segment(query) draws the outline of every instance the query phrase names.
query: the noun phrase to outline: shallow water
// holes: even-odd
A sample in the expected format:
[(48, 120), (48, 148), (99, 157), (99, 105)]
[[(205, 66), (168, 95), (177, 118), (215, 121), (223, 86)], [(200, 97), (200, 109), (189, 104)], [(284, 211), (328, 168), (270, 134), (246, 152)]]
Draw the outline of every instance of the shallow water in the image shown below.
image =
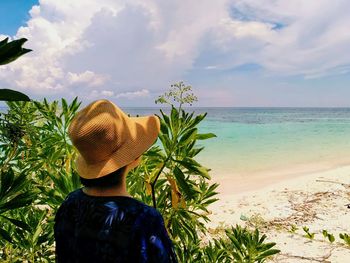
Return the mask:
[[(198, 143), (206, 147), (204, 151), (198, 155), (198, 160), (211, 169), (215, 177), (239, 176), (244, 177), (254, 174), (263, 174), (281, 171), (285, 173), (293, 173), (292, 170), (302, 170), (308, 165), (315, 167), (311, 171), (319, 168), (325, 169), (345, 164), (350, 164), (350, 108), (190, 108), (198, 113), (207, 112), (207, 116), (200, 126), (200, 132), (214, 132), (218, 137)], [(156, 108), (125, 108), (126, 111), (133, 115), (144, 115), (158, 112)]]

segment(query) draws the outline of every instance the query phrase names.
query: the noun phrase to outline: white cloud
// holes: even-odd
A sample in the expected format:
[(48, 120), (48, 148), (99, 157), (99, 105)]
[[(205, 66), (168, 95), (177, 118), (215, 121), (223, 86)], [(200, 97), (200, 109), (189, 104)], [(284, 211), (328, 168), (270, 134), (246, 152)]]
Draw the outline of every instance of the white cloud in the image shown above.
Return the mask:
[(149, 90), (145, 89), (143, 89), (141, 90), (132, 91), (128, 92), (124, 92), (116, 94), (114, 91), (110, 90), (100, 90), (102, 91), (96, 90), (92, 90), (90, 94), (87, 97), (90, 99), (98, 99), (103, 97), (104, 98), (113, 99), (117, 99), (121, 98), (131, 100), (139, 98), (147, 98), (151, 95), (150, 94)]
[(68, 72), (67, 76), (68, 82), (70, 85), (74, 85), (85, 84), (89, 87), (96, 87), (101, 86), (107, 81), (109, 77), (105, 75), (99, 74), (90, 71), (86, 71), (80, 74)]
[(344, 66), (350, 65), (350, 54), (346, 51), (347, 47), (350, 43), (350, 32), (348, 29), (350, 25), (350, 16), (347, 14), (350, 9), (350, 2), (346, 0), (331, 1), (329, 0), (317, 0), (309, 1), (297, 0), (293, 1), (273, 0), (246, 0), (242, 1), (238, 1), (235, 7), (250, 13), (250, 19), (254, 19), (258, 22), (273, 25), (278, 22), (282, 25), (280, 29), (276, 30), (272, 27), (265, 32), (260, 39), (262, 44), (260, 48), (254, 52), (255, 58), (254, 62), (263, 65), (270, 73), (291, 74), (298, 74), (306, 76), (321, 76), (329, 74), (336, 74), (344, 71)]
[(102, 92), (101, 90), (101, 95), (106, 96), (112, 96), (110, 97), (114, 96), (114, 92), (112, 91), (107, 90), (103, 90)]
[(150, 93), (149, 90), (145, 89), (142, 89), (142, 90), (131, 92), (120, 93), (115, 96), (117, 98), (126, 98), (131, 99), (140, 98), (149, 97)]
[[(203, 64), (202, 68), (220, 70), (233, 68), (243, 64), (257, 64), (262, 66), (268, 74), (278, 74), (282, 75), (297, 74), (307, 77), (318, 77), (327, 74), (344, 74), (349, 72), (350, 56), (348, 49), (350, 42), (350, 17), (347, 12), (350, 8), (350, 2), (346, 0), (297, 0), (293, 1), (275, 0), (208, 0), (194, 1), (148, 0), (87, 0), (81, 1), (59, 0), (40, 0), (40, 6), (34, 6), (30, 12), (31, 17), (26, 26), (19, 28), (16, 37), (25, 37), (29, 39), (25, 46), (34, 50), (14, 63), (0, 69), (0, 76), (3, 82), (16, 88), (43, 95), (51, 94), (91, 96), (113, 96), (117, 98), (132, 99), (150, 96), (167, 87), (170, 82), (181, 79), (192, 70), (198, 61)], [(150, 87), (147, 91), (144, 87)]]

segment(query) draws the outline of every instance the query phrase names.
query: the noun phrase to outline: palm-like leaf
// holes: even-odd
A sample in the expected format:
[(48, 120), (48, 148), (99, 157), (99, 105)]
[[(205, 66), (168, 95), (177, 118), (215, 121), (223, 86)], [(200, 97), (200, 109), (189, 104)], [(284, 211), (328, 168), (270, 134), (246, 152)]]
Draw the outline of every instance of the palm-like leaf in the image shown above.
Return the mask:
[(246, 228), (236, 225), (236, 227), (232, 227), (230, 230), (226, 230), (226, 234), (232, 244), (227, 244), (229, 253), (234, 261), (240, 263), (251, 263), (255, 262), (260, 263), (265, 262), (267, 258), (280, 252), (280, 250), (276, 249), (272, 249), (277, 243), (265, 243), (266, 234), (261, 236), (257, 228), (254, 232), (250, 231)]
[(4, 65), (14, 61), (21, 56), (27, 53), (33, 51), (22, 47), (23, 45), (27, 40), (28, 39), (23, 38), (9, 42), (8, 43), (8, 38), (3, 39), (5, 40), (0, 41), (0, 65)]

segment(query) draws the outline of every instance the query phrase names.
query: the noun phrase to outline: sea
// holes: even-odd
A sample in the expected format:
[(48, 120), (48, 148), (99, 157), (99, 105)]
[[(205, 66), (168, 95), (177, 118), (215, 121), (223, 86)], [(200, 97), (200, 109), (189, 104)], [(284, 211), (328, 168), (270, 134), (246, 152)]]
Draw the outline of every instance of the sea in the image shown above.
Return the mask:
[[(207, 113), (206, 117), (199, 126), (199, 133), (214, 133), (217, 137), (203, 141), (198, 141), (198, 145), (206, 147), (197, 157), (197, 161), (211, 170), (212, 177), (219, 178), (228, 178), (233, 177), (247, 179), (252, 176), (279, 175), (290, 177), (302, 173), (308, 173), (326, 170), (350, 164), (350, 108), (242, 108), (222, 107), (214, 108), (186, 108), (190, 113), (194, 110), (195, 114)], [(132, 115), (160, 114), (158, 108), (123, 108)]]
[[(190, 107), (185, 110), (197, 114), (207, 113), (206, 118), (198, 125), (199, 133), (214, 133), (217, 137), (202, 141), (198, 141), (198, 146), (205, 146), (204, 150), (197, 156), (196, 160), (209, 169), (212, 177), (218, 179), (237, 178), (246, 179), (274, 175), (289, 177), (302, 173), (316, 172), (331, 169), (342, 166), (350, 165), (350, 108), (268, 108), (204, 107)], [(122, 107), (123, 110), (133, 116), (139, 115), (160, 114), (159, 108)], [(164, 112), (169, 112), (169, 108), (164, 108)], [(5, 111), (5, 107), (1, 107), (1, 112)]]

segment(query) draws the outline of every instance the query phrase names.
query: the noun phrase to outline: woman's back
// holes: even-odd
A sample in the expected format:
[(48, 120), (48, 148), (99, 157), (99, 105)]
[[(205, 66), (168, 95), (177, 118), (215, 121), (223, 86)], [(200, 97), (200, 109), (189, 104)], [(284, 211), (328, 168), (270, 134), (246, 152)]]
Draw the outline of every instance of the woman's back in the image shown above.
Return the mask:
[(68, 195), (68, 196), (57, 212), (55, 220), (56, 258), (57, 262), (134, 262), (177, 262), (175, 254), (173, 250), (172, 245), (164, 226), (163, 218), (157, 210), (138, 201), (130, 197), (122, 196), (102, 197), (90, 196), (85, 194), (82, 189), (78, 189)]

